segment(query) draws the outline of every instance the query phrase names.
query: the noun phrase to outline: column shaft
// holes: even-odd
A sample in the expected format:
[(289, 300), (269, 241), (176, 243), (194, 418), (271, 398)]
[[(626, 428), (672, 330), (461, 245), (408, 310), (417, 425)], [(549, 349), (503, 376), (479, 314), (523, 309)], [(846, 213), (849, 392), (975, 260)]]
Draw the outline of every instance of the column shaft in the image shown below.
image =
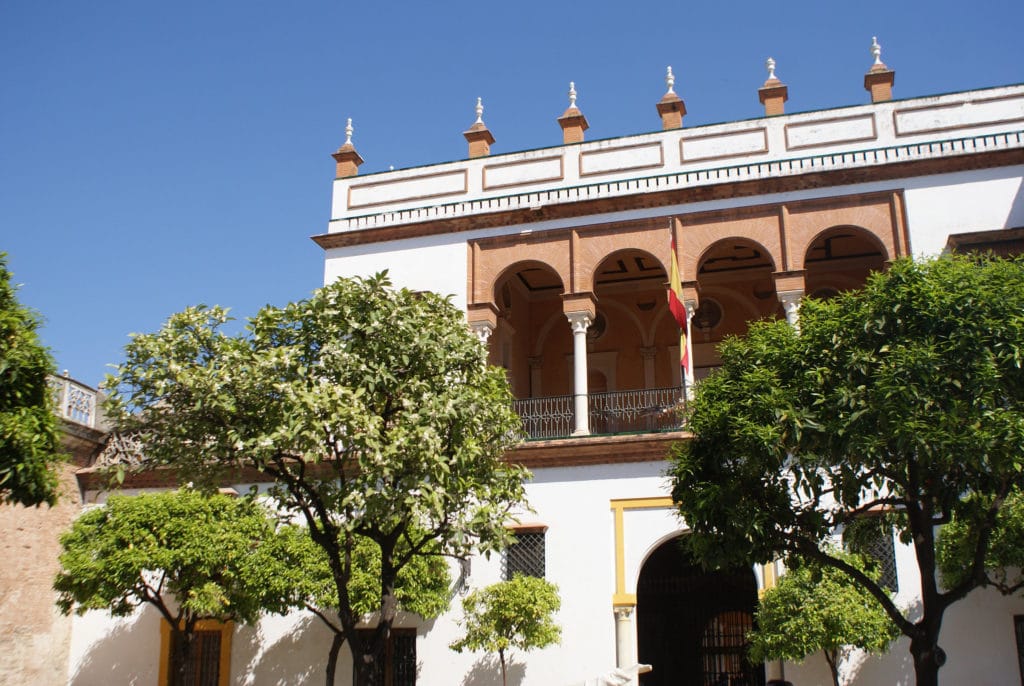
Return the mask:
[(574, 345), (574, 406), (575, 424), (574, 435), (589, 435), (588, 376), (586, 338), (587, 330), (592, 321), (588, 312), (574, 312), (566, 314), (572, 326)]

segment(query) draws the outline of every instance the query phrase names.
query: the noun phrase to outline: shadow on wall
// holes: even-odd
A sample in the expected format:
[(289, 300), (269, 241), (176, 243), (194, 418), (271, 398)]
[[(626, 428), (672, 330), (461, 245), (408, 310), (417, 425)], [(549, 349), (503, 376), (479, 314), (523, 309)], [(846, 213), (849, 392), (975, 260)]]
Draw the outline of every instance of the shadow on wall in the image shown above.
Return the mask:
[[(290, 686), (295, 684), (322, 683), (325, 678), (327, 656), (332, 640), (332, 634), (322, 621), (309, 612), (285, 617), (267, 617), (257, 626), (244, 625), (236, 627), (232, 648), (232, 683), (241, 686)], [(347, 643), (342, 648), (337, 666), (336, 684), (349, 684), (352, 667), (351, 651)], [(419, 636), (424, 636), (435, 623), (430, 620), (416, 629)], [(417, 676), (421, 676), (422, 664), (417, 662)], [(283, 620), (287, 626), (280, 625)]]
[[(462, 686), (502, 686), (501, 666), (497, 656), (493, 655), (488, 655), (476, 661), (471, 669), (462, 680)], [(526, 669), (525, 665), (508, 660), (506, 664), (507, 668), (507, 680), (508, 686), (518, 686), (524, 681)]]
[[(844, 674), (847, 683), (855, 685), (879, 684), (889, 682), (895, 683), (894, 679), (897, 675), (909, 684), (913, 682), (915, 673), (912, 657), (909, 651), (909, 639), (901, 635), (897, 640), (892, 643), (887, 653), (883, 655), (872, 655), (858, 650), (848, 658)], [(919, 598), (915, 598), (911, 604), (902, 606), (905, 615), (912, 621), (918, 621), (923, 613), (923, 607)], [(940, 636), (940, 646), (944, 637)], [(819, 656), (820, 661), (824, 662), (824, 658)]]
[[(233, 683), (266, 686), (281, 686), (304, 683), (322, 683), (325, 673), (327, 652), (331, 642), (329, 630), (313, 615), (307, 614), (294, 624), (287, 633), (269, 645), (261, 626), (244, 625), (237, 628), (233, 640), (233, 664), (237, 665), (239, 660), (245, 661), (244, 674), (233, 674)], [(338, 675), (346, 673), (339, 663)]]
[(92, 643), (68, 681), (71, 686), (106, 686), (113, 684), (132, 686), (148, 686), (156, 681), (159, 657), (157, 648), (148, 651), (145, 647), (159, 646), (159, 613), (147, 605), (135, 615), (120, 621), (115, 629), (96, 642)]
[[(872, 655), (856, 649), (841, 663), (840, 682), (849, 686), (872, 686), (884, 684), (903, 685), (913, 684), (915, 679), (912, 658), (909, 652), (909, 639), (900, 636), (890, 647), (885, 655)], [(826, 660), (820, 651), (810, 655), (802, 662), (785, 661), (785, 678), (797, 686), (813, 684), (831, 684), (831, 677)], [(919, 620), (921, 613), (921, 604), (919, 599), (915, 599), (912, 604), (903, 606), (905, 615), (913, 621)]]

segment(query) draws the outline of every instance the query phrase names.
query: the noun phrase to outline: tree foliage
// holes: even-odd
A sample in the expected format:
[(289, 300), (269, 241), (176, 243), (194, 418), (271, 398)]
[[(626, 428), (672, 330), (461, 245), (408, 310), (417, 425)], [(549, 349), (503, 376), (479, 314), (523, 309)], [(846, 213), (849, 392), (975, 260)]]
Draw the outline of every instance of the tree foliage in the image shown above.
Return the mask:
[(561, 629), (552, 616), (560, 609), (560, 599), (557, 586), (541, 578), (516, 574), (511, 580), (497, 583), (471, 593), (463, 600), (465, 636), (449, 645), (454, 651), (481, 650), (499, 655), (503, 683), (506, 683), (506, 655), (512, 649), (527, 651), (556, 644), (560, 641)]
[[(757, 626), (749, 635), (751, 661), (756, 662), (777, 659), (800, 661), (817, 652), (822, 652), (828, 664), (835, 686), (840, 686), (839, 670), (843, 660), (852, 647), (875, 653), (883, 653), (898, 634), (896, 627), (876, 599), (840, 570), (814, 562), (801, 563), (798, 558), (776, 586), (765, 591), (757, 611)], [(877, 581), (879, 576), (864, 558), (832, 551), (832, 555), (845, 559)]]
[(86, 511), (61, 538), (61, 569), (54, 582), (62, 613), (106, 610), (117, 616), (128, 615), (144, 603), (152, 604), (169, 624), (179, 652), (175, 661), (183, 680), (190, 665), (196, 623), (202, 619), (254, 623), (262, 610), (281, 612), (287, 607), (286, 597), (275, 593), (272, 569), (260, 563), (259, 549), (273, 539), (276, 521), (251, 499), (181, 490), (134, 496), (112, 495), (105, 506)]
[[(897, 260), (886, 273), (872, 275), (864, 289), (826, 301), (804, 300), (798, 332), (784, 322), (756, 323), (744, 339), (731, 339), (721, 346), (723, 366), (699, 387), (688, 420), (694, 438), (675, 447), (673, 455), (674, 496), (694, 535), (688, 538), (698, 558), (715, 563), (765, 561), (778, 554), (802, 555), (843, 570), (875, 596), (910, 643), (919, 685), (933, 685), (945, 657), (937, 643), (944, 610), (984, 581), (985, 560), (994, 523), (1008, 495), (1024, 481), (1024, 370), (1021, 365), (1024, 340), (1024, 261), (950, 256), (922, 262)], [(886, 512), (906, 543), (913, 542), (921, 581), (922, 616), (916, 622), (903, 614), (880, 585), (856, 567), (822, 549), (819, 544), (837, 528), (878, 509)], [(973, 545), (962, 581), (943, 591), (938, 588), (934, 527), (957, 519), (970, 529)]]
[[(221, 308), (194, 307), (172, 317), (158, 333), (135, 336), (126, 349), (126, 360), (106, 385), (114, 391), (110, 410), (121, 430), (138, 434), (151, 465), (170, 465), (206, 484), (228, 469), (251, 465), (276, 482), (271, 492), (283, 509), (302, 514), (310, 537), (326, 553), (338, 598), (337, 619), (356, 657), (357, 684), (369, 683), (376, 660), (381, 659), (397, 606), (395, 587), (398, 573), (418, 555), (460, 555), (499, 548), (509, 538), (503, 524), (509, 511), (522, 503), (524, 471), (502, 460), (519, 426), (503, 370), (486, 367), (483, 347), (467, 329), (463, 313), (439, 295), (392, 289), (385, 274), (363, 279), (340, 279), (299, 303), (261, 309), (241, 336), (222, 332), (228, 314)], [(372, 541), (381, 551), (379, 622), (371, 639), (362, 638), (353, 631), (361, 616), (349, 587), (356, 572), (352, 556), (359, 536)], [(328, 684), (333, 678), (334, 663), (328, 660)]]
[[(996, 518), (984, 562), (984, 586), (990, 586), (1007, 595), (1017, 593), (1024, 589), (1024, 495), (1018, 490), (1014, 490), (1006, 499)], [(943, 586), (950, 588), (963, 584), (972, 570), (973, 557), (978, 545), (978, 529), (958, 518), (941, 528), (938, 539), (938, 562)]]
[[(277, 590), (275, 596), (288, 598), (292, 607), (310, 609), (320, 614), (338, 606), (337, 593), (328, 558), (323, 549), (314, 543), (303, 526), (287, 525), (279, 529), (271, 544), (260, 549), (266, 565), (277, 566), (271, 583)], [(395, 596), (400, 609), (428, 619), (437, 617), (449, 608), (451, 593), (451, 577), (446, 559), (439, 555), (421, 555), (414, 558), (398, 573), (395, 585)], [(379, 547), (364, 537), (357, 537), (352, 553), (352, 576), (349, 587), (353, 610), (364, 617), (379, 611), (381, 558)], [(333, 629), (337, 628), (328, 617), (320, 616)]]
[(58, 482), (54, 466), (64, 459), (49, 379), (54, 370), (54, 363), (48, 350), (41, 344), (37, 333), (40, 323), (39, 316), (19, 303), (7, 264), (6, 253), (0, 253), (0, 503), (9, 502), (32, 506), (44, 503), (51, 505), (56, 503)]
[[(271, 570), (268, 592), (275, 598), (282, 598), (289, 607), (308, 610), (317, 616), (332, 633), (331, 657), (334, 662), (346, 638), (344, 628), (330, 615), (339, 605), (338, 594), (329, 559), (323, 548), (314, 542), (303, 526), (289, 525), (278, 530), (270, 545), (262, 547), (260, 565)], [(448, 609), (451, 597), (451, 580), (447, 562), (443, 556), (426, 554), (413, 557), (397, 574), (394, 586), (394, 593), (397, 609), (415, 614), (425, 619), (433, 619)], [(379, 611), (381, 604), (381, 549), (372, 541), (363, 537), (357, 537), (351, 551), (351, 576), (348, 583), (349, 600), (353, 612), (364, 617)]]

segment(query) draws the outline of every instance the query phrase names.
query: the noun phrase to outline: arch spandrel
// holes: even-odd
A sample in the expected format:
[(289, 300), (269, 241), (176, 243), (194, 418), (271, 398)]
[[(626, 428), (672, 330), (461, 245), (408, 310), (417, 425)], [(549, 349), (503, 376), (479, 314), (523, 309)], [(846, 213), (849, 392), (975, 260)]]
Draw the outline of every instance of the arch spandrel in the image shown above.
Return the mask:
[(771, 249), (760, 242), (747, 236), (729, 236), (707, 245), (704, 251), (699, 255), (694, 272), (695, 278), (698, 282), (703, 278), (708, 276), (708, 267), (707, 262), (723, 250), (735, 250), (739, 248), (744, 248), (759, 255), (758, 262), (764, 262), (768, 270), (772, 272), (779, 271), (779, 264)]
[(861, 227), (845, 225), (826, 228), (814, 237), (805, 252), (805, 272), (806, 294), (815, 297), (827, 297), (838, 292), (862, 288), (871, 272), (884, 270), (889, 258), (884, 245), (873, 233)]
[(790, 247), (791, 270), (802, 270), (807, 268), (806, 260), (809, 249), (824, 232), (833, 228), (847, 226), (856, 228), (871, 236), (883, 252), (884, 262), (902, 256), (902, 219), (894, 205), (891, 193), (841, 198), (830, 198), (813, 202), (795, 203), (789, 206), (786, 227), (787, 241)]
[(681, 218), (681, 228), (677, 238), (682, 281), (697, 280), (701, 261), (713, 246), (724, 241), (733, 242), (740, 240), (757, 245), (778, 270), (785, 264), (781, 234), (779, 210), (774, 207), (759, 207), (690, 215)]
[(569, 240), (563, 236), (541, 240), (506, 242), (486, 244), (478, 244), (474, 252), (471, 291), (474, 303), (495, 302), (495, 290), (500, 281), (521, 265), (539, 266), (551, 271), (561, 280), (563, 291), (567, 293), (571, 279)]
[(596, 274), (601, 265), (609, 258), (620, 252), (631, 250), (643, 252), (667, 274), (669, 273), (670, 257), (670, 232), (667, 226), (668, 221), (664, 220), (665, 227), (660, 229), (648, 227), (625, 226), (589, 231), (580, 233), (575, 267), (578, 290), (594, 292), (596, 288)]

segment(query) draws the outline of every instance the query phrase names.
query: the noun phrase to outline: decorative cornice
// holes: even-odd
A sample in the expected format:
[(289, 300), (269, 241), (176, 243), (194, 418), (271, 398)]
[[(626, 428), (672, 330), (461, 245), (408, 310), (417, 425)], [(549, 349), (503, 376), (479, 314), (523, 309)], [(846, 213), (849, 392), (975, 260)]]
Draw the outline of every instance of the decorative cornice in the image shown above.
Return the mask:
[(473, 230), (630, 209), (647, 208), (822, 187), (844, 185), (1024, 163), (1024, 130), (966, 137), (736, 165), (509, 195), (495, 198), (439, 204), (333, 220), (330, 224), (340, 230), (311, 237), (317, 244), (326, 249)]
[[(523, 442), (505, 454), (505, 460), (531, 469), (590, 465), (664, 461), (672, 444), (690, 438), (691, 434), (684, 431), (614, 436), (588, 436)], [(156, 468), (147, 470), (127, 473), (120, 489), (141, 489), (174, 488), (189, 480), (175, 470), (168, 468)], [(83, 493), (111, 490), (110, 472), (106, 469), (93, 467), (76, 470), (76, 478)], [(255, 467), (244, 467), (225, 471), (217, 481), (218, 486), (268, 483), (273, 480)], [(314, 469), (329, 470), (329, 465), (320, 462)]]
[(521, 444), (506, 456), (509, 461), (531, 469), (590, 465), (664, 461), (672, 444), (691, 437), (690, 433), (683, 431), (617, 436), (597, 436), (577, 437), (554, 440), (532, 441)]

